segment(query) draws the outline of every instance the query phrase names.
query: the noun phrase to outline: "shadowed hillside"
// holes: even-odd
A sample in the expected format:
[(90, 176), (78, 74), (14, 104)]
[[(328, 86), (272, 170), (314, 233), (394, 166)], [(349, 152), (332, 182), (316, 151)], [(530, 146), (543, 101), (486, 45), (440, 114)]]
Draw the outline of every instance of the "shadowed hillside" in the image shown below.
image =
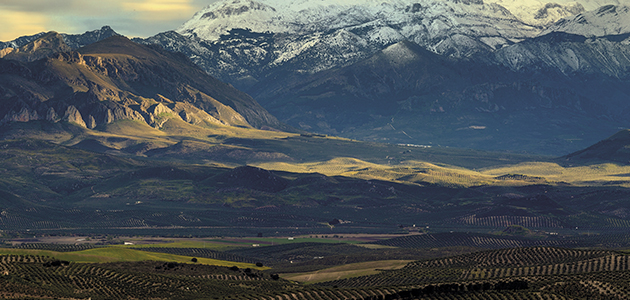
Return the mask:
[(570, 154), (563, 157), (567, 162), (581, 163), (597, 161), (607, 161), (620, 163), (626, 165), (630, 163), (630, 130), (622, 130), (612, 136), (597, 143), (587, 148)]

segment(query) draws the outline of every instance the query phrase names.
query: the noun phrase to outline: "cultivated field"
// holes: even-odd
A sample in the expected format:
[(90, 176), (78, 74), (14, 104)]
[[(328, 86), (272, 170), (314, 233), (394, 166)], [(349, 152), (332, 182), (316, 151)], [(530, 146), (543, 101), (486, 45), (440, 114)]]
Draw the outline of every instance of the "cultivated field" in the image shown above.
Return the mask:
[[(463, 254), (436, 258), (424, 259), (417, 253), (418, 260), (376, 260), (354, 263), (342, 262), (335, 266), (307, 272), (277, 273), (283, 268), (280, 262), (286, 253), (311, 255), (339, 244), (289, 243), (252, 248), (259, 253), (277, 253), (276, 259), (270, 267), (205, 259), (196, 257), (167, 254), (161, 252), (178, 251), (190, 254), (207, 254), (208, 249), (179, 247), (164, 248), (158, 245), (135, 250), (116, 246), (77, 251), (59, 252), (47, 250), (3, 249), (0, 255), (0, 295), (6, 299), (38, 298), (87, 299), (147, 299), (147, 295), (153, 299), (294, 299), (298, 300), (377, 299), (564, 299), (627, 299), (630, 295), (630, 256), (623, 252), (604, 250), (584, 250), (549, 247), (531, 247), (478, 251), (461, 249)], [(396, 255), (391, 249), (369, 249), (341, 243), (361, 250), (339, 252), (341, 248), (334, 249), (341, 257), (370, 256), (365, 252), (376, 251), (382, 257), (392, 257)], [(310, 261), (323, 261), (324, 257), (311, 257)], [(89, 262), (92, 258), (99, 256), (100, 263)], [(443, 254), (454, 249), (438, 248)], [(255, 260), (255, 252), (249, 251), (249, 258)], [(216, 253), (231, 253), (212, 250)]]

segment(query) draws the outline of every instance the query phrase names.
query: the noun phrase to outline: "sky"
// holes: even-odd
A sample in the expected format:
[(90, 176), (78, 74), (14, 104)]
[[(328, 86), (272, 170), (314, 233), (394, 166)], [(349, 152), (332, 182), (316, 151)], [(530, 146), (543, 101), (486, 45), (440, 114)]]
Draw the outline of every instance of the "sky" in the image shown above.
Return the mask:
[(99, 29), (105, 25), (109, 25), (118, 33), (130, 37), (148, 37), (166, 31), (175, 29), (193, 16), (195, 12), (218, 0), (0, 0), (0, 18), (3, 24), (0, 31), (0, 41), (9, 41), (21, 36), (35, 34), (40, 32), (55, 31), (61, 33), (76, 34)]

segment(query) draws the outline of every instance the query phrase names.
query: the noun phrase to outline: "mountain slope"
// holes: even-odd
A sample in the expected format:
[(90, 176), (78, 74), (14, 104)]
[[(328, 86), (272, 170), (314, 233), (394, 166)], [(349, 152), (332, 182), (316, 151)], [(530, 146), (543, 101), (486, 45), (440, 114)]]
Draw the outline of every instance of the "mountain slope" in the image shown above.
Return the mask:
[[(527, 1), (502, 0), (498, 1), (418, 1), (404, 0), (384, 2), (369, 0), (356, 0), (340, 3), (333, 1), (238, 0), (234, 1), (218, 1), (197, 12), (192, 18), (175, 31), (191, 40), (191, 46), (183, 46), (181, 42), (173, 43), (161, 37), (145, 39), (144, 43), (158, 42), (168, 50), (191, 52), (189, 56), (211, 74), (246, 90), (265, 77), (274, 77), (290, 74), (312, 73), (352, 64), (368, 57), (387, 46), (405, 40), (413, 42), (436, 53), (454, 57), (468, 57), (491, 53), (502, 48), (536, 36), (543, 32), (559, 31), (559, 25), (552, 25), (556, 21), (592, 10), (609, 3), (601, 1), (557, 1), (550, 3), (535, 0)], [(598, 22), (606, 22), (608, 16), (602, 16)], [(625, 0), (613, 4), (630, 4)], [(623, 20), (623, 16), (619, 15), (618, 20)], [(181, 37), (172, 37), (179, 41)]]
[(482, 149), (504, 149), (559, 154), (570, 152), (578, 145), (585, 147), (604, 132), (611, 132), (628, 123), (624, 113), (629, 106), (624, 101), (630, 93), (625, 82), (594, 77), (584, 78), (569, 78), (552, 71), (526, 70), (515, 72), (506, 68), (469, 61), (457, 61), (440, 56), (410, 42), (403, 42), (393, 45), (365, 60), (347, 67), (318, 73), (305, 79), (297, 78), (281, 86), (272, 80), (260, 83), (261, 90), (251, 90), (270, 111), (288, 124), (308, 130), (366, 140), (408, 144), (433, 145)]
[[(341, 4), (331, 1), (236, 0), (215, 2), (199, 12), (179, 29), (136, 41), (145, 44), (158, 44), (171, 51), (181, 52), (206, 71), (250, 94), (274, 114), (295, 127), (364, 140), (419, 144), (428, 144), (535, 152), (559, 155), (585, 147), (598, 140), (602, 132), (612, 132), (629, 126), (627, 98), (630, 93), (627, 82), (630, 64), (630, 53), (627, 34), (599, 36), (588, 32), (623, 32), (627, 1), (616, 1), (614, 6), (600, 7), (604, 1), (559, 1), (552, 3), (537, 1), (413, 1), (403, 0), (384, 3), (368, 0), (355, 0)], [(418, 45), (431, 52), (458, 59), (458, 62), (442, 59), (440, 64), (409, 63), (418, 70), (395, 65), (394, 61), (383, 61), (371, 66), (366, 63), (388, 51), (379, 52), (402, 41)], [(561, 32), (580, 27), (575, 33)], [(153, 97), (151, 90), (143, 96)]]
[(552, 32), (545, 35), (516, 44), (505, 47), (495, 52), (492, 61), (508, 67), (513, 70), (543, 69), (550, 72), (558, 71), (567, 76), (578, 76), (582, 75), (603, 76), (626, 80), (630, 74), (630, 34), (588, 38), (581, 35), (559, 32)]
[(216, 2), (198, 12), (175, 32), (190, 39), (190, 45), (182, 45), (180, 37), (168, 32), (169, 39), (163, 34), (141, 41), (148, 44), (158, 42), (168, 50), (188, 52), (189, 57), (212, 75), (246, 90), (257, 82), (267, 77), (312, 73), (352, 64), (368, 57), (387, 46), (405, 40), (412, 41), (434, 52), (455, 57), (466, 57), (479, 53), (486, 53), (529, 37), (533, 37), (540, 31), (537, 27), (524, 23), (499, 4), (479, 1), (412, 1), (408, 0), (384, 2), (368, 0), (354, 0), (349, 2), (321, 1), (238, 0)]
[[(2, 122), (40, 120), (58, 121), (62, 119), (90, 129), (122, 119), (137, 120), (158, 128), (169, 118), (181, 119), (194, 124), (218, 124), (263, 127), (283, 127), (280, 123), (249, 96), (211, 77), (190, 62), (186, 57), (161, 50), (136, 44), (124, 37), (114, 36), (72, 52), (58, 53), (47, 59), (37, 61), (29, 65), (6, 59), (1, 61), (0, 73), (4, 80), (0, 83), (2, 108), (0, 112)], [(40, 38), (32, 43), (42, 42)]]
[[(313, 1), (239, 0), (215, 2), (199, 12), (175, 32), (164, 33), (141, 42), (156, 42), (173, 51), (182, 51), (209, 72), (249, 93), (274, 114), (294, 127), (363, 140), (418, 144), (428, 144), (535, 152), (559, 155), (585, 147), (598, 140), (602, 132), (612, 133), (620, 127), (629, 127), (630, 121), (626, 118), (630, 48), (624, 29), (627, 1), (616, 1), (612, 7), (603, 1), (557, 1), (553, 3), (538, 1), (392, 1), (385, 3), (366, 0), (355, 0), (341, 4), (333, 1)], [(380, 62), (372, 67), (365, 63), (383, 55), (389, 47), (403, 41), (458, 61), (443, 60), (443, 65), (422, 64), (409, 61), (410, 67), (393, 67), (394, 61)]]
[(582, 13), (573, 17), (562, 19), (545, 30), (543, 34), (550, 32), (563, 32), (591, 37), (600, 37), (612, 35), (618, 35), (630, 33), (630, 6), (622, 5), (605, 5), (595, 10)]
[(587, 148), (570, 154), (563, 157), (566, 161), (575, 162), (610, 161), (625, 164), (630, 164), (630, 130), (622, 130), (611, 136)]

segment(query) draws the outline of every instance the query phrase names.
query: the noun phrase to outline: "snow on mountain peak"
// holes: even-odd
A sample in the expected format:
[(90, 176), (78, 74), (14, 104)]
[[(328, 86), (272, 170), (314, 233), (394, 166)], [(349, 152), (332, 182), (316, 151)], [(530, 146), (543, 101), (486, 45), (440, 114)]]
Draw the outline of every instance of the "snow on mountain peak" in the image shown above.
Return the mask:
[(399, 42), (388, 47), (382, 50), (382, 53), (392, 65), (397, 66), (403, 66), (408, 64), (412, 61), (416, 60), (418, 58), (416, 53), (412, 50), (406, 42)]
[(229, 4), (232, 5), (224, 5), (220, 8), (203, 14), (201, 17), (203, 19), (208, 19), (227, 18), (240, 15), (252, 11), (264, 11), (268, 12), (271, 11), (275, 12), (275, 8), (265, 5), (261, 3), (248, 0), (235, 0)]
[(595, 10), (579, 14), (569, 18), (562, 19), (547, 29), (541, 34), (546, 34), (550, 32), (563, 32), (591, 37), (600, 37), (610, 35), (617, 35), (630, 33), (630, 7), (625, 5), (605, 5)]
[[(517, 69), (537, 61), (536, 54), (528, 55), (525, 48), (512, 47), (525, 40), (553, 31), (564, 31), (586, 36), (615, 34), (630, 32), (629, 0), (360, 0), (218, 0), (205, 8), (175, 31), (197, 43), (186, 50), (195, 62), (200, 62), (213, 74), (221, 74), (221, 79), (249, 86), (261, 79), (260, 74), (274, 72), (289, 72), (295, 74), (308, 74), (337, 67), (343, 67), (367, 58), (391, 45), (396, 45), (384, 51), (403, 62), (412, 57), (395, 43), (409, 41), (438, 54), (454, 57), (472, 57), (478, 54), (485, 55), (505, 49), (503, 63)], [(585, 69), (584, 64), (563, 60), (562, 70)]]
[(215, 2), (195, 14), (192, 19), (183, 24), (180, 28), (176, 30), (178, 33), (189, 36), (194, 35), (207, 40), (216, 40), (223, 34), (234, 28), (252, 28), (259, 32), (283, 32), (285, 27), (290, 25), (283, 22), (272, 23), (270, 20), (279, 15), (275, 8), (257, 1), (247, 0), (232, 0), (228, 1)]
[(246, 28), (256, 32), (267, 32), (306, 35), (344, 29), (360, 32), (363, 37), (371, 41), (385, 45), (407, 39), (420, 44), (435, 43), (430, 40), (447, 38), (456, 34), (473, 35), (473, 39), (479, 37), (501, 37), (505, 39), (518, 39), (535, 36), (540, 30), (522, 22), (498, 3), (485, 4), (482, 0), (397, 0), (385, 2), (381, 0), (349, 0), (341, 2), (332, 0), (309, 1), (305, 0), (226, 0), (214, 3), (200, 11), (190, 20), (177, 29), (178, 33), (187, 36), (195, 35), (200, 38), (213, 41), (235, 28)]
[[(535, 36), (558, 20), (565, 20), (547, 31), (565, 31), (583, 34), (590, 29), (584, 26), (595, 24), (599, 31), (607, 34), (625, 31), (630, 20), (622, 7), (630, 4), (630, 0), (557, 0), (550, 2), (543, 0), (395, 0), (388, 1), (377, 0), (222, 0), (207, 6), (175, 31), (186, 36), (196, 36), (205, 40), (215, 41), (232, 29), (249, 29), (254, 32), (267, 32), (306, 35), (350, 28), (364, 28), (363, 37), (371, 41), (385, 45), (406, 39), (434, 49), (446, 39), (455, 44), (467, 39), (455, 36), (463, 35), (485, 44), (492, 49), (498, 49), (512, 42)], [(617, 17), (602, 17), (597, 14), (597, 7), (615, 3)], [(579, 23), (578, 14), (589, 20), (588, 24)], [(567, 28), (568, 23), (577, 23)], [(436, 38), (441, 40), (430, 42)]]

